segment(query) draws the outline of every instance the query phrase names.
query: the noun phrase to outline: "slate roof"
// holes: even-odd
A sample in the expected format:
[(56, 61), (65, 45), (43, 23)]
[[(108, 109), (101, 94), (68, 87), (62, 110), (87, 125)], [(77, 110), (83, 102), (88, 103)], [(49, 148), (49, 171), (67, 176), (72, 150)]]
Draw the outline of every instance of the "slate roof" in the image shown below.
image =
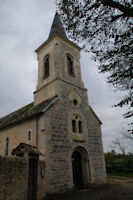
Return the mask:
[(64, 29), (58, 14), (56, 11), (56, 13), (51, 27), (50, 33), (48, 39), (52, 37), (53, 35), (57, 34), (57, 35), (66, 39), (67, 39), (67, 37)]
[(68, 39), (66, 33), (64, 29), (61, 21), (59, 16), (57, 12), (56, 12), (51, 28), (48, 39), (40, 46), (34, 51), (37, 52), (41, 49), (56, 36), (60, 37), (61, 38), (65, 41), (69, 43), (80, 50), (82, 49), (77, 45)]
[(25, 120), (29, 118), (33, 118), (38, 115), (43, 113), (45, 109), (50, 107), (50, 105), (52, 105), (58, 97), (56, 96), (55, 96), (51, 98), (35, 106), (34, 106), (33, 102), (19, 109), (4, 117), (0, 118), (0, 130), (8, 127), (17, 123)]
[(23, 156), (24, 153), (32, 154), (37, 155), (43, 155), (41, 153), (37, 148), (37, 147), (24, 143), (20, 143), (14, 150), (13, 148), (12, 155)]

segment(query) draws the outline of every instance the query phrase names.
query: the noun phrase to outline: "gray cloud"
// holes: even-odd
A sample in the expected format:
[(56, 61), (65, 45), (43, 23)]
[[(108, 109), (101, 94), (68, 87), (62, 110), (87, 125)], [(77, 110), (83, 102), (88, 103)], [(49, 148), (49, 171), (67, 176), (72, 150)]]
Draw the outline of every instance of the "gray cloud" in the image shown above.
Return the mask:
[[(37, 62), (36, 55), (34, 52), (35, 49), (47, 39), (50, 29), (55, 12), (56, 8), (54, 0), (45, 1), (41, 0), (35, 1), (37, 0), (19, 0), (21, 1), (16, 0), (12, 1), (6, 0), (0, 0), (0, 17), (1, 21), (0, 40), (0, 76), (1, 74), (0, 83), (0, 117), (9, 113), (33, 101), (33, 90), (34, 92), (36, 87), (37, 81)], [(103, 139), (104, 147), (105, 151), (109, 150), (112, 140), (117, 136), (122, 124), (126, 126), (127, 122), (122, 118), (122, 113), (124, 113), (125, 109), (112, 108), (111, 106), (119, 101), (121, 94), (114, 92), (112, 88), (107, 84), (104, 75), (99, 74), (95, 63), (90, 60), (90, 56), (88, 54), (82, 53), (81, 58), (81, 67), (83, 80), (88, 91), (89, 102), (103, 123), (102, 127), (103, 133)]]
[(104, 150), (107, 151), (112, 149), (112, 141), (114, 141), (116, 137), (121, 137), (120, 130), (121, 132), (121, 127), (123, 126), (127, 128), (127, 124), (129, 123), (129, 120), (123, 118), (123, 114), (126, 112), (126, 108), (111, 107), (113, 106), (113, 105), (118, 103), (121, 99), (123, 94), (117, 91), (117, 93), (111, 85), (107, 84), (106, 80), (105, 75), (101, 74), (98, 73), (98, 69), (95, 62), (91, 60), (90, 56), (88, 54), (82, 53), (81, 60), (81, 67), (83, 78), (85, 85), (85, 86), (88, 90), (88, 96), (90, 105), (93, 107), (96, 113), (99, 117), (103, 124), (102, 126), (103, 140)]

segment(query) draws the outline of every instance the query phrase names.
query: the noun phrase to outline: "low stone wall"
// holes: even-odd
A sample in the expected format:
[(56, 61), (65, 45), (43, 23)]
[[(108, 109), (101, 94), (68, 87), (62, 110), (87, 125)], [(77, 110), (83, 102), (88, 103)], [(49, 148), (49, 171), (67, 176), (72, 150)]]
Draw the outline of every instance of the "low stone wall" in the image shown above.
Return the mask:
[[(26, 199), (27, 187), (28, 176), (27, 161), (24, 157), (1, 157), (0, 155), (0, 200), (24, 200)], [(45, 161), (43, 160), (39, 160), (38, 165), (38, 176), (37, 195), (37, 200), (41, 200), (45, 195), (45, 171)]]
[(45, 161), (43, 160), (39, 160), (38, 167), (38, 178), (37, 193), (37, 200), (42, 200), (46, 193), (46, 184), (47, 184), (45, 180), (45, 176), (46, 170)]
[(1, 157), (0, 155), (0, 200), (23, 200), (25, 199), (27, 180), (27, 162), (24, 158), (10, 157)]

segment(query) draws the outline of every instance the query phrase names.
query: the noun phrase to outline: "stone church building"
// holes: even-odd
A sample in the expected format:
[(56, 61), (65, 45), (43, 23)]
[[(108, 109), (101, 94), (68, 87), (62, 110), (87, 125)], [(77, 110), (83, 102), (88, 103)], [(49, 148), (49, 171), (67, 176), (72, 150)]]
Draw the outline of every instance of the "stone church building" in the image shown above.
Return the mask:
[(56, 13), (47, 41), (45, 42), (36, 50), (38, 63), (38, 83), (36, 91), (34, 93), (34, 101), (20, 109), (4, 117), (0, 118), (0, 155), (10, 156), (14, 152), (19, 155), (22, 150), (29, 148), (40, 152), (39, 159), (45, 160), (46, 166), (46, 170), (41, 172), (44, 177), (38, 184), (44, 184), (44, 191), (50, 193), (65, 191), (74, 188), (80, 189), (90, 185), (91, 184), (102, 184), (106, 182), (106, 174), (105, 165), (102, 142), (101, 127), (101, 122), (91, 107), (88, 103), (87, 90), (82, 81), (80, 65), (80, 54), (81, 48), (68, 39), (59, 17), (57, 13)]

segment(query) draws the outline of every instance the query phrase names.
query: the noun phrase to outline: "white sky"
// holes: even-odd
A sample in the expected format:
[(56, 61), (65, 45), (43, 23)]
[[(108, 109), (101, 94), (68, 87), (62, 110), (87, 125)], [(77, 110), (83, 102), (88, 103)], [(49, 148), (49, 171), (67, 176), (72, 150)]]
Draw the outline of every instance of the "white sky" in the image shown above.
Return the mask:
[[(1, 117), (33, 101), (33, 91), (35, 91), (37, 83), (37, 62), (36, 55), (33, 51), (38, 47), (47, 39), (55, 13), (56, 9), (55, 5), (54, 0), (27, 0), (12, 0), (0, 0), (0, 22), (1, 26), (0, 31), (0, 76), (1, 74), (0, 83), (0, 117)], [(102, 128), (104, 151), (108, 151), (112, 149), (112, 141), (120, 135), (121, 127), (127, 127), (128, 121), (124, 119), (122, 115), (127, 109), (115, 108), (111, 106), (120, 101), (122, 94), (115, 91), (113, 87), (109, 86), (106, 82), (105, 76), (99, 74), (97, 68), (96, 63), (91, 60), (89, 54), (82, 52), (81, 55), (81, 68), (83, 81), (85, 86), (88, 90), (88, 94), (89, 102), (92, 107), (103, 123)]]

